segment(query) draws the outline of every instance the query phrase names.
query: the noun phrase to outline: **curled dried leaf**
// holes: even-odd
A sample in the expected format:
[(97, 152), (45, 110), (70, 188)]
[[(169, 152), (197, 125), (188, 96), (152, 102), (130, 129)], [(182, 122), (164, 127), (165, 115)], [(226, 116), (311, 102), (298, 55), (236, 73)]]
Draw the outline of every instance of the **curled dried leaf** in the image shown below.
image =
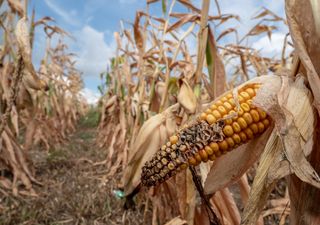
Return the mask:
[(194, 94), (192, 89), (188, 83), (186, 79), (182, 79), (182, 82), (178, 96), (178, 101), (182, 107), (183, 106), (186, 110), (187, 112), (192, 114), (196, 112), (197, 100), (195, 94)]

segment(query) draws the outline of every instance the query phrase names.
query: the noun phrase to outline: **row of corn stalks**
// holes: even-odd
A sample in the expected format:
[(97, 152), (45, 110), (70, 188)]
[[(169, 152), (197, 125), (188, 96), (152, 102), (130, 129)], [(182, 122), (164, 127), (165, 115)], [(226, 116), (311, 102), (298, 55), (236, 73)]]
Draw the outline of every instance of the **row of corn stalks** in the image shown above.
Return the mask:
[[(235, 15), (221, 13), (218, 1), (203, 0), (201, 10), (187, 0), (147, 0), (146, 10), (137, 12), (134, 23), (122, 23), (122, 29), (114, 34), (117, 44), (117, 50), (108, 70), (104, 75), (106, 86), (104, 95), (100, 102), (102, 114), (99, 129), (98, 144), (107, 151), (106, 162), (110, 170), (105, 178), (110, 179), (120, 170), (123, 179), (119, 183), (127, 197), (127, 203), (139, 190), (143, 200), (136, 199), (136, 204), (145, 207), (145, 215), (151, 215), (151, 221), (145, 216), (146, 224), (209, 224), (209, 215), (201, 190), (209, 197), (209, 203), (217, 217), (217, 224), (287, 224), (290, 216), (291, 224), (318, 224), (320, 220), (317, 202), (320, 198), (319, 162), (319, 133), (316, 124), (319, 113), (319, 45), (320, 41), (318, 7), (315, 1), (304, 1), (286, 0), (287, 20), (264, 8), (253, 18), (258, 22), (244, 37), (236, 37), (234, 44), (220, 45), (223, 39), (237, 33), (236, 28), (223, 28), (226, 21), (240, 19)], [(261, 55), (259, 51), (243, 44), (252, 36), (271, 35), (279, 23), (288, 24), (293, 43), (289, 43), (286, 36), (283, 43), (283, 54), (277, 58), (271, 58)], [(188, 141), (187, 133), (195, 129), (204, 136), (208, 128), (198, 130), (200, 126), (218, 125), (225, 109), (230, 116), (224, 119), (219, 144), (203, 145), (184, 163), (177, 157), (177, 153), (183, 155)], [(189, 165), (197, 165), (202, 161), (206, 162), (194, 168), (200, 179), (200, 194), (196, 190), (190, 170), (182, 170)], [(148, 12), (157, 4), (161, 4), (163, 17), (155, 17)], [(215, 4), (219, 15), (209, 15), (209, 4)], [(235, 91), (210, 104), (214, 99), (233, 87)], [(288, 44), (295, 48), (293, 55), (285, 52)], [(185, 7), (185, 11), (175, 12), (176, 4)], [(243, 125), (246, 131), (228, 124)], [(284, 182), (284, 189), (280, 195), (277, 191)], [(197, 51), (192, 54), (192, 45), (197, 45)], [(264, 121), (266, 111), (271, 120)], [(267, 129), (262, 136), (257, 134)], [(253, 183), (248, 181), (255, 175)], [(140, 186), (154, 186), (149, 189)], [(249, 101), (242, 105), (243, 99)], [(221, 111), (215, 109), (222, 105)], [(248, 110), (251, 114), (243, 115)], [(212, 153), (219, 148), (223, 150)], [(249, 99), (255, 96), (254, 102)]]
[[(47, 152), (55, 146), (61, 144), (67, 140), (67, 134), (74, 131), (77, 120), (85, 113), (86, 107), (84, 100), (80, 98), (79, 93), (83, 85), (79, 72), (75, 69), (71, 54), (66, 51), (67, 46), (62, 41), (68, 34), (60, 28), (55, 26), (52, 18), (46, 17), (36, 21), (34, 10), (29, 19), (27, 13), (27, 1), (9, 0), (0, 2), (1, 12), (1, 31), (3, 35), (0, 53), (0, 124), (0, 188), (6, 190), (11, 190), (14, 195), (23, 194), (36, 195), (33, 188), (34, 184), (41, 185), (34, 176), (30, 153), (36, 149), (43, 149)], [(43, 59), (39, 62), (40, 66), (37, 72), (32, 61), (32, 55), (35, 37), (36, 29), (44, 29), (42, 35), (46, 36), (47, 45), (43, 53)], [(55, 46), (52, 45), (52, 39), (59, 40)]]

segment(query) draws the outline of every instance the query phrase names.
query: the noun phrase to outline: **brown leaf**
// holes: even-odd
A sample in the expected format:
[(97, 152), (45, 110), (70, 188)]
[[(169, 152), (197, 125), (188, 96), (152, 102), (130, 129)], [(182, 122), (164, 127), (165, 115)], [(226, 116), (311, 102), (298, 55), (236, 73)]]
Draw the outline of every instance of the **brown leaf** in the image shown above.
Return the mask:
[(185, 6), (193, 11), (194, 11), (200, 14), (201, 12), (201, 10), (194, 6), (190, 1), (191, 0), (178, 0), (178, 2), (179, 2)]
[(16, 13), (21, 17), (25, 16), (24, 15), (24, 10), (22, 4), (19, 0), (7, 0), (10, 7), (12, 11)]
[(267, 32), (269, 39), (271, 39), (271, 37), (272, 31), (277, 29), (277, 27), (276, 26), (272, 26), (262, 25), (259, 24), (257, 25), (253, 28), (250, 31), (247, 35), (250, 36), (255, 36), (265, 32)]
[(147, 0), (147, 4), (149, 4), (154, 3), (160, 1), (158, 0)]
[(187, 224), (187, 221), (183, 220), (179, 217), (176, 217), (174, 218), (165, 224), (166, 225), (183, 225)]
[(46, 16), (42, 18), (35, 22), (34, 21), (34, 26), (37, 26), (41, 24), (46, 25), (48, 21), (49, 22), (54, 22), (55, 20), (51, 17)]
[(176, 30), (185, 24), (189, 22), (196, 22), (194, 21), (199, 20), (199, 16), (198, 15), (190, 14), (186, 14), (176, 22), (169, 27), (167, 28), (166, 33), (168, 33), (174, 30)]
[(251, 19), (255, 19), (262, 18), (269, 15), (270, 16), (273, 18), (272, 21), (280, 21), (284, 19), (280, 17), (276, 15), (276, 14), (269, 10), (263, 7), (263, 11), (256, 16)]
[(24, 17), (17, 22), (15, 33), (16, 34), (18, 45), (21, 52), (24, 63), (27, 71), (24, 72), (26, 73), (22, 78), (25, 85), (36, 90), (46, 89), (46, 84), (40, 80), (36, 73), (32, 62), (31, 55), (30, 37), (28, 28), (27, 21)]
[(226, 77), (224, 65), (222, 61), (222, 59), (218, 51), (217, 47), (211, 28), (209, 28), (208, 37), (207, 43), (206, 58), (208, 69), (211, 86), (213, 87), (214, 93), (213, 99), (218, 96), (222, 94), (225, 90)]
[(179, 93), (177, 99), (178, 97), (178, 102), (179, 102), (181, 106), (183, 106), (188, 113), (193, 114), (196, 112), (197, 100), (195, 95), (192, 89), (185, 78), (181, 80), (181, 84)]
[(274, 164), (275, 162), (279, 162), (279, 159), (281, 159), (282, 146), (280, 140), (275, 131), (273, 131), (266, 145), (259, 164), (257, 171), (250, 193), (249, 199), (244, 210), (241, 222), (244, 225), (248, 225), (255, 224), (260, 214), (266, 203), (267, 199), (275, 184), (278, 179), (269, 179), (270, 169)]
[(238, 38), (237, 37), (238, 33), (237, 35), (237, 30), (234, 28), (230, 28), (226, 30), (221, 33), (218, 37), (216, 41), (218, 41), (223, 37), (231, 33), (235, 33), (236, 37), (237, 40)]
[(136, 45), (138, 49), (141, 53), (144, 52), (144, 40), (143, 35), (140, 29), (140, 17), (141, 15), (138, 11), (136, 14), (135, 21), (133, 26), (134, 30), (134, 37)]
[(312, 15), (312, 9), (309, 1), (305, 2), (298, 1), (294, 0), (286, 0), (286, 13), (291, 36), (293, 41), (296, 53), (301, 61), (303, 66), (306, 70), (306, 74), (314, 97), (314, 104), (318, 111), (318, 115), (320, 115), (320, 80), (319, 76), (320, 72), (320, 55), (318, 51), (320, 48), (320, 37), (317, 33), (315, 26), (315, 22)]

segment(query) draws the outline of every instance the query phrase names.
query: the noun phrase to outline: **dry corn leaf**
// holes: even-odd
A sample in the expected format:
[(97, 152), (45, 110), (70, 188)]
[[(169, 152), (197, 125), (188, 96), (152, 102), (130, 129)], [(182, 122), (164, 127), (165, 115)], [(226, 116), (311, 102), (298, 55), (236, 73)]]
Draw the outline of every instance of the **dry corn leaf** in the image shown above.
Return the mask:
[[(308, 141), (313, 139), (313, 134), (315, 125), (314, 112), (311, 106), (312, 97), (304, 84), (304, 79), (298, 76), (294, 83), (287, 78), (282, 78), (282, 86), (277, 95), (276, 101), (273, 104), (274, 109), (269, 105), (268, 110), (264, 108), (275, 121), (276, 128), (272, 134), (261, 158), (257, 173), (250, 194), (249, 201), (245, 209), (243, 219), (243, 224), (251, 224), (255, 222), (263, 208), (271, 191), (277, 180), (294, 172), (301, 180), (317, 187), (320, 187), (320, 182), (319, 177), (306, 158), (303, 151), (308, 147)], [(259, 106), (263, 108), (263, 102), (261, 100), (263, 95), (259, 96), (255, 100)], [(305, 126), (309, 127), (310, 132), (305, 129)], [(301, 113), (304, 117), (300, 117)], [(285, 154), (285, 159), (282, 155)], [(287, 159), (290, 163), (286, 162)]]
[(169, 27), (167, 28), (166, 33), (168, 33), (174, 30), (176, 30), (185, 24), (189, 22), (195, 22), (198, 18), (199, 20), (199, 16), (198, 15), (188, 14), (184, 14), (186, 15), (176, 22)]
[(187, 112), (191, 114), (193, 114), (196, 112), (197, 100), (195, 95), (192, 89), (185, 78), (184, 77), (181, 81), (182, 83), (180, 87), (180, 89), (177, 99), (178, 97), (178, 101), (182, 107), (184, 107)]
[(271, 39), (272, 31), (276, 30), (277, 28), (276, 26), (272, 26), (262, 25), (259, 24), (257, 25), (253, 28), (250, 31), (246, 36), (253, 36), (260, 35), (262, 33), (266, 32), (269, 38), (270, 39)]
[(12, 11), (18, 13), (19, 16), (22, 17), (24, 16), (24, 10), (22, 4), (19, 0), (7, 0), (8, 3)]
[(194, 218), (196, 203), (196, 191), (192, 180), (192, 176), (189, 170), (187, 170), (177, 174), (176, 179), (176, 184), (179, 188), (179, 191), (177, 191), (177, 198), (179, 206), (179, 210), (182, 217), (183, 218), (189, 223), (187, 224), (193, 224), (194, 222)]
[(139, 51), (142, 53), (144, 52), (144, 40), (143, 35), (140, 29), (140, 17), (141, 15), (138, 11), (136, 14), (135, 21), (133, 26), (134, 30), (134, 37), (136, 45)]
[(268, 197), (274, 186), (277, 179), (269, 179), (270, 168), (276, 163), (274, 162), (279, 162), (279, 158), (281, 158), (282, 150), (282, 146), (279, 138), (277, 135), (276, 131), (273, 131), (266, 145), (259, 164), (257, 171), (250, 193), (248, 202), (244, 210), (241, 222), (241, 224), (245, 225), (254, 224), (257, 220), (261, 212), (264, 207)]
[(56, 21), (52, 18), (48, 16), (46, 16), (33, 23), (33, 27), (34, 25), (35, 27), (41, 24), (46, 25), (48, 21), (49, 22), (53, 22)]
[(160, 1), (158, 0), (147, 0), (147, 4), (149, 4), (154, 3)]
[(11, 112), (11, 122), (13, 126), (15, 133), (18, 138), (19, 135), (19, 114), (18, 114), (16, 106), (13, 106)]
[(319, 42), (320, 44), (320, 36), (316, 33), (315, 23), (312, 16), (312, 11), (311, 6), (309, 1), (304, 2), (295, 0), (286, 0), (286, 13), (291, 36), (294, 44), (296, 54), (298, 55), (307, 73), (306, 73), (308, 80), (310, 86), (314, 97), (314, 104), (318, 111), (318, 115), (320, 115), (320, 89), (319, 91), (320, 83), (319, 73), (320, 69), (320, 55), (318, 50), (320, 49)]
[(315, 0), (310, 0), (310, 2), (312, 10), (312, 14), (314, 19), (315, 29), (318, 37), (320, 37), (320, 16), (319, 11), (320, 13), (320, 6), (319, 1)]
[(197, 64), (195, 74), (195, 83), (198, 84), (202, 75), (203, 68), (206, 51), (209, 30), (208, 23), (208, 13), (210, 4), (210, 0), (204, 0), (202, 3), (200, 26), (198, 34), (197, 51)]
[(177, 1), (184, 5), (188, 8), (191, 9), (191, 10), (196, 12), (200, 14), (201, 12), (201, 10), (196, 7), (192, 4), (190, 0), (179, 0)]
[(23, 82), (26, 86), (36, 90), (40, 90), (46, 86), (39, 78), (36, 73), (33, 64), (32, 65), (31, 52), (30, 39), (28, 27), (26, 18), (21, 18), (18, 22), (16, 26), (15, 34), (16, 34), (18, 45), (21, 52), (24, 63), (27, 71), (24, 71), (25, 75), (23, 77)]
[(187, 224), (187, 221), (183, 220), (179, 217), (176, 217), (174, 218), (165, 224), (166, 225), (183, 225)]
[(222, 94), (225, 90), (226, 77), (224, 65), (221, 57), (219, 54), (217, 47), (211, 28), (209, 27), (206, 51), (206, 58), (208, 69), (211, 86), (212, 86), (214, 90), (214, 94), (213, 99), (218, 96)]
[(268, 15), (272, 17), (272, 19), (268, 19), (268, 21), (280, 21), (284, 19), (280, 17), (276, 15), (276, 14), (269, 10), (263, 7), (263, 11), (256, 16), (251, 19), (253, 19), (264, 18), (262, 17), (268, 16)]
[(222, 32), (221, 32), (216, 41), (218, 42), (221, 38), (231, 33), (235, 33), (236, 37), (237, 40), (238, 38), (238, 34), (236, 29), (234, 28), (230, 28), (226, 30)]

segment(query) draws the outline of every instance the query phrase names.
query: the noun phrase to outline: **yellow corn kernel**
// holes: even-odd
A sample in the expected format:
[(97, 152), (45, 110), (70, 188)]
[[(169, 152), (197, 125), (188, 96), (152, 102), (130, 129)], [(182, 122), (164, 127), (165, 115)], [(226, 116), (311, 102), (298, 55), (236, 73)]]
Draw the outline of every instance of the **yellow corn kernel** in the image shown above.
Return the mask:
[(245, 100), (249, 100), (251, 98), (249, 94), (246, 92), (241, 92), (240, 94), (244, 99)]
[(235, 107), (235, 100), (232, 98), (231, 97), (228, 101), (229, 104), (233, 107)]
[(209, 157), (210, 156), (214, 154), (214, 153), (213, 149), (209, 146), (207, 146), (206, 145), (205, 150)]
[(230, 110), (228, 114), (229, 115), (235, 115), (236, 113), (236, 111), (234, 110)]
[(259, 133), (259, 129), (257, 124), (254, 123), (249, 126), (249, 127), (253, 133), (254, 134), (255, 134)]
[(248, 138), (249, 139), (253, 139), (254, 135), (251, 129), (250, 128), (246, 128), (244, 131), (244, 132)]
[(208, 155), (206, 151), (204, 150), (200, 150), (199, 153), (200, 156), (202, 161), (205, 162), (209, 161), (208, 160)]
[(201, 113), (200, 118), (202, 120), (206, 120), (207, 116), (207, 114), (205, 113)]
[(223, 103), (229, 100), (228, 99), (225, 95), (225, 97), (222, 97), (221, 100)]
[(241, 128), (238, 122), (233, 122), (232, 125), (233, 130), (236, 134), (237, 133), (241, 131)]
[(212, 110), (212, 115), (217, 119), (223, 118), (222, 117), (219, 111), (218, 110), (214, 110), (213, 112)]
[(213, 106), (212, 104), (210, 108), (212, 111), (217, 109), (217, 107), (214, 103)]
[(254, 109), (251, 109), (250, 111), (250, 115), (251, 115), (254, 122), (259, 122), (260, 121), (260, 117), (258, 111)]
[(209, 114), (213, 112), (209, 109), (206, 109), (205, 112), (207, 114)]
[(188, 159), (188, 163), (193, 166), (197, 166), (198, 165), (198, 161), (193, 157), (191, 157)]
[(240, 104), (244, 102), (246, 100), (240, 95), (238, 95), (238, 100)]
[(212, 142), (211, 144), (210, 142), (210, 147), (214, 152), (218, 152), (219, 150), (219, 146), (216, 142)]
[(225, 115), (224, 117), (225, 120), (224, 121), (226, 125), (231, 125), (233, 121), (232, 119), (225, 119), (228, 115)]
[(253, 88), (248, 88), (245, 90), (246, 94), (247, 92), (252, 99), (256, 94)]
[(232, 93), (230, 93), (225, 96), (229, 99), (234, 97), (233, 96)]
[(260, 122), (257, 123), (259, 133), (260, 133), (264, 132), (265, 128), (265, 127), (264, 123)]
[(233, 134), (232, 138), (236, 144), (240, 144), (241, 143), (241, 139), (239, 135), (240, 134), (235, 134), (237, 133)]
[(243, 129), (247, 128), (248, 125), (247, 124), (246, 120), (244, 118), (240, 117), (241, 118), (237, 118), (237, 122), (240, 126), (242, 130)]
[(264, 119), (262, 122), (266, 128), (267, 127), (270, 125), (270, 121), (268, 119)]
[(235, 145), (235, 144), (234, 140), (230, 137), (229, 137), (225, 139), (227, 140), (226, 141), (228, 145), (229, 149), (230, 151), (232, 147), (233, 148)]
[(227, 110), (221, 105), (222, 106), (218, 106), (218, 110), (222, 116), (227, 114)]
[(240, 105), (244, 112), (249, 112), (250, 111), (250, 107), (247, 103), (243, 103)]
[(258, 108), (257, 110), (259, 114), (261, 120), (265, 119), (267, 116), (266, 112), (265, 112), (262, 110)]
[(234, 107), (227, 101), (223, 103), (223, 105), (227, 111), (229, 111), (233, 109)]
[(246, 142), (248, 139), (246, 134), (242, 131), (239, 133), (240, 139), (241, 137), (242, 142)]
[(202, 162), (200, 154), (198, 153), (197, 152), (194, 156), (194, 157), (200, 164), (201, 160)]
[(249, 126), (252, 122), (253, 124), (253, 120), (250, 114), (250, 113), (247, 112), (243, 114), (243, 118), (246, 122)]
[(215, 104), (217, 107), (223, 105), (223, 102), (220, 100), (219, 100), (215, 102)]
[(223, 132), (227, 137), (228, 137), (232, 136), (234, 132), (233, 129), (231, 125), (226, 125), (225, 127), (224, 125)]
[(239, 117), (240, 117), (244, 114), (244, 110), (241, 108), (237, 109), (236, 108), (236, 112), (237, 112)]
[(207, 114), (206, 120), (210, 125), (216, 122), (218, 120), (215, 118), (216, 117), (211, 114), (209, 114), (208, 116)]
[(228, 142), (227, 144), (226, 140), (222, 140), (224, 141), (218, 142), (219, 148), (220, 149), (224, 152), (228, 150)]

